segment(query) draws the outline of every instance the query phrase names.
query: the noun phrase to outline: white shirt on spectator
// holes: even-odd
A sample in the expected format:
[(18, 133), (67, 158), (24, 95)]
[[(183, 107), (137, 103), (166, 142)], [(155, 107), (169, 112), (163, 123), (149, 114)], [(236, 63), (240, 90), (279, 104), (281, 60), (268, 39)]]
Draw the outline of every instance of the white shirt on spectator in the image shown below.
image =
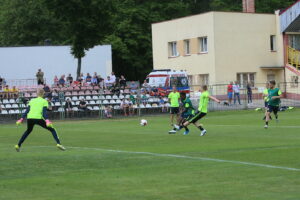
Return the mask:
[(239, 93), (240, 91), (239, 85), (235, 84), (234, 83), (233, 88), (234, 93)]
[(121, 102), (121, 107), (126, 106), (124, 105), (129, 105), (129, 101), (126, 100)]
[(116, 79), (116, 76), (114, 75), (110, 75), (110, 79), (112, 80), (112, 83), (115, 83)]

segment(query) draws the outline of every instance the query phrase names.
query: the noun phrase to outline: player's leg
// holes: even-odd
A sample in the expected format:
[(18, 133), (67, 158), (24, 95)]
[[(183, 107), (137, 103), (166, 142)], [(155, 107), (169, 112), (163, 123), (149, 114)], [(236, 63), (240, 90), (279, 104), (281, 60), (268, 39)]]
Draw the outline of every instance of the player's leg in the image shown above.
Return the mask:
[(275, 107), (277, 108), (274, 108), (273, 112), (275, 116), (276, 120), (276, 122), (279, 122), (278, 115), (279, 107)]
[(20, 148), (22, 144), (32, 131), (34, 126), (36, 122), (34, 119), (27, 119), (27, 128), (25, 132), (23, 134), (18, 143), (15, 147), (18, 152), (20, 151)]
[(64, 150), (66, 149), (62, 146), (56, 131), (55, 129), (51, 127), (47, 127), (45, 120), (41, 120), (43, 119), (39, 120), (38, 120), (37, 124), (42, 127), (48, 130), (52, 133), (53, 137), (57, 144), (57, 147), (62, 150)]
[(201, 132), (200, 136), (204, 136), (207, 132), (206, 129), (204, 129), (203, 125), (198, 122), (199, 120), (206, 116), (206, 113), (200, 113), (199, 117), (198, 115), (198, 120), (193, 123)]
[(266, 113), (266, 117), (265, 124), (264, 128), (268, 128), (268, 124), (270, 120), (270, 116), (273, 111), (273, 107), (269, 105), (267, 110)]

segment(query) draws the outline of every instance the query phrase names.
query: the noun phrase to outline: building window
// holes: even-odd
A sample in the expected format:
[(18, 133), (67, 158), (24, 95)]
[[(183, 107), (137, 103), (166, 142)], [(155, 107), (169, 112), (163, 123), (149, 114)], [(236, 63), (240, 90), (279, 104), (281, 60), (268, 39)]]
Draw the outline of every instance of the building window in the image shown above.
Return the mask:
[(169, 42), (169, 46), (168, 44), (169, 48), (169, 57), (175, 57), (179, 56), (179, 54), (177, 50), (177, 42)]
[(207, 37), (200, 37), (199, 40), (199, 53), (207, 53), (208, 52), (207, 41), (208, 43), (207, 38)]
[(272, 51), (276, 51), (276, 36), (275, 35), (271, 35), (270, 38), (270, 50)]
[(209, 74), (201, 74), (199, 75), (200, 85), (204, 86), (202, 85), (209, 85)]
[(255, 73), (237, 73), (237, 80), (238, 82), (241, 86), (241, 88), (245, 88), (246, 87), (248, 83), (252, 86), (250, 87), (254, 87), (255, 81)]
[(184, 40), (184, 51), (185, 55), (190, 55), (190, 40)]

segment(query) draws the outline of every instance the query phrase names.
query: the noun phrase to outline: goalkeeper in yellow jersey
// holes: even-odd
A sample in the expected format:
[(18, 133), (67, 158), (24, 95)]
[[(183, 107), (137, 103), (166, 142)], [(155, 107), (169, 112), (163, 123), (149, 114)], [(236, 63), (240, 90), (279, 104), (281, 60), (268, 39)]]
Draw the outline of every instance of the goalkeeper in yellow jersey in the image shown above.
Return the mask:
[(31, 100), (30, 101), (27, 108), (25, 113), (23, 114), (22, 118), (17, 121), (16, 124), (19, 125), (23, 122), (24, 118), (27, 117), (27, 129), (22, 136), (18, 143), (15, 147), (16, 151), (19, 152), (22, 144), (28, 136), (32, 131), (34, 126), (38, 125), (48, 130), (52, 133), (53, 137), (57, 144), (57, 147), (61, 150), (65, 150), (65, 149), (61, 144), (55, 129), (54, 130), (52, 122), (48, 119), (47, 113), (48, 103), (44, 98), (43, 99), (45, 91), (41, 88), (37, 90), (37, 93), (38, 97)]

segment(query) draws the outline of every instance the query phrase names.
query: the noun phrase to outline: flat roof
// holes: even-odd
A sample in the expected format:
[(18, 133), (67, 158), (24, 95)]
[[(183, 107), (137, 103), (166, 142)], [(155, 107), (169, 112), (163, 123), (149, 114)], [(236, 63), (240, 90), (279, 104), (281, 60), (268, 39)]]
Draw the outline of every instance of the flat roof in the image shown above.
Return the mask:
[(151, 23), (154, 24), (156, 24), (168, 22), (182, 19), (192, 17), (198, 16), (211, 13), (224, 13), (231, 14), (229, 13), (234, 14), (242, 14), (259, 15), (276, 15), (273, 13), (249, 13), (245, 12), (229, 11), (210, 11), (206, 12), (193, 15), (190, 15), (182, 17), (172, 19), (158, 22)]

